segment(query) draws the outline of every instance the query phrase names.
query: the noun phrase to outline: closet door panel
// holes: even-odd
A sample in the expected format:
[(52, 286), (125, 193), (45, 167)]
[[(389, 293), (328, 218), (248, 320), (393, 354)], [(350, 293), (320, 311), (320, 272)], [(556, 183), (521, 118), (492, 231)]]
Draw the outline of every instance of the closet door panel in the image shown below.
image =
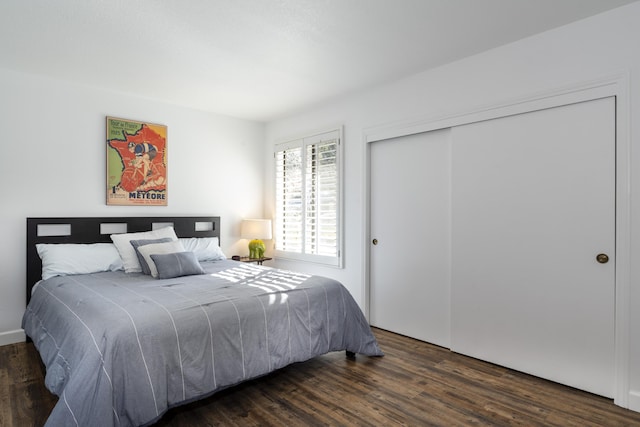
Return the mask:
[[(606, 98), (456, 127), (452, 131), (452, 300), (451, 348), (455, 351), (609, 397), (614, 394), (615, 154), (615, 98)], [(597, 260), (598, 254), (606, 254), (610, 260), (604, 264)]]
[(449, 129), (371, 143), (371, 237), (377, 244), (370, 243), (370, 323), (375, 326), (442, 346), (449, 347), (450, 328), (450, 150)]

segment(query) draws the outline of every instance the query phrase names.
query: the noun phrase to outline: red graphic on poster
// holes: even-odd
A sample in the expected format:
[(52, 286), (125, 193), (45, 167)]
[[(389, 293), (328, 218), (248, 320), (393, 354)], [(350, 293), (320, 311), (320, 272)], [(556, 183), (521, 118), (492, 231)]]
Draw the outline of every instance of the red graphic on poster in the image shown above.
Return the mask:
[(117, 150), (123, 162), (124, 168), (121, 177), (120, 187), (129, 192), (154, 190), (161, 191), (166, 188), (166, 168), (163, 159), (164, 159), (165, 139), (156, 133), (147, 126), (143, 125), (142, 129), (134, 135), (126, 135), (126, 141), (110, 141), (110, 145)]

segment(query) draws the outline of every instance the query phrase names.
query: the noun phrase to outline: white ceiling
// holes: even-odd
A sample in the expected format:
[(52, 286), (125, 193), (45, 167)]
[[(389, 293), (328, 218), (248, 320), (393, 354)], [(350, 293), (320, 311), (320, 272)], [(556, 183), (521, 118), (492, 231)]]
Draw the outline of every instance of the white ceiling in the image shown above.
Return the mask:
[(434, 67), (638, 0), (0, 0), (0, 67), (45, 75), (236, 117), (262, 121), (269, 121), (341, 96)]

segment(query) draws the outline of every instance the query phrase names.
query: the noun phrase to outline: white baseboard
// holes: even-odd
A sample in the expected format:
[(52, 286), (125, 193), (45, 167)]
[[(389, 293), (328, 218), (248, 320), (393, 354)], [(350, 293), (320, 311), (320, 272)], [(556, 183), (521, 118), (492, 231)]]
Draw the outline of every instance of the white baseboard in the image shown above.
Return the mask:
[(628, 409), (632, 410), (633, 411), (640, 412), (640, 391), (633, 391), (633, 390), (629, 392)]
[(25, 332), (22, 328), (17, 330), (9, 331), (0, 333), (0, 346), (2, 346), (21, 342), (25, 342), (26, 338)]

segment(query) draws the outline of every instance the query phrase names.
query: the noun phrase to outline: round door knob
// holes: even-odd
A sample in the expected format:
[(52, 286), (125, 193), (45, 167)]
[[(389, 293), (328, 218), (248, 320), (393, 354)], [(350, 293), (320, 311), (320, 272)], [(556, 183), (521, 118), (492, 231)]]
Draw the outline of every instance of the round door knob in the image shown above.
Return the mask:
[(607, 254), (601, 253), (600, 255), (599, 253), (596, 257), (597, 262), (604, 264), (608, 262), (609, 260), (609, 258)]
[(374, 238), (372, 241), (373, 246), (374, 245), (377, 245), (378, 244), (378, 240)]

